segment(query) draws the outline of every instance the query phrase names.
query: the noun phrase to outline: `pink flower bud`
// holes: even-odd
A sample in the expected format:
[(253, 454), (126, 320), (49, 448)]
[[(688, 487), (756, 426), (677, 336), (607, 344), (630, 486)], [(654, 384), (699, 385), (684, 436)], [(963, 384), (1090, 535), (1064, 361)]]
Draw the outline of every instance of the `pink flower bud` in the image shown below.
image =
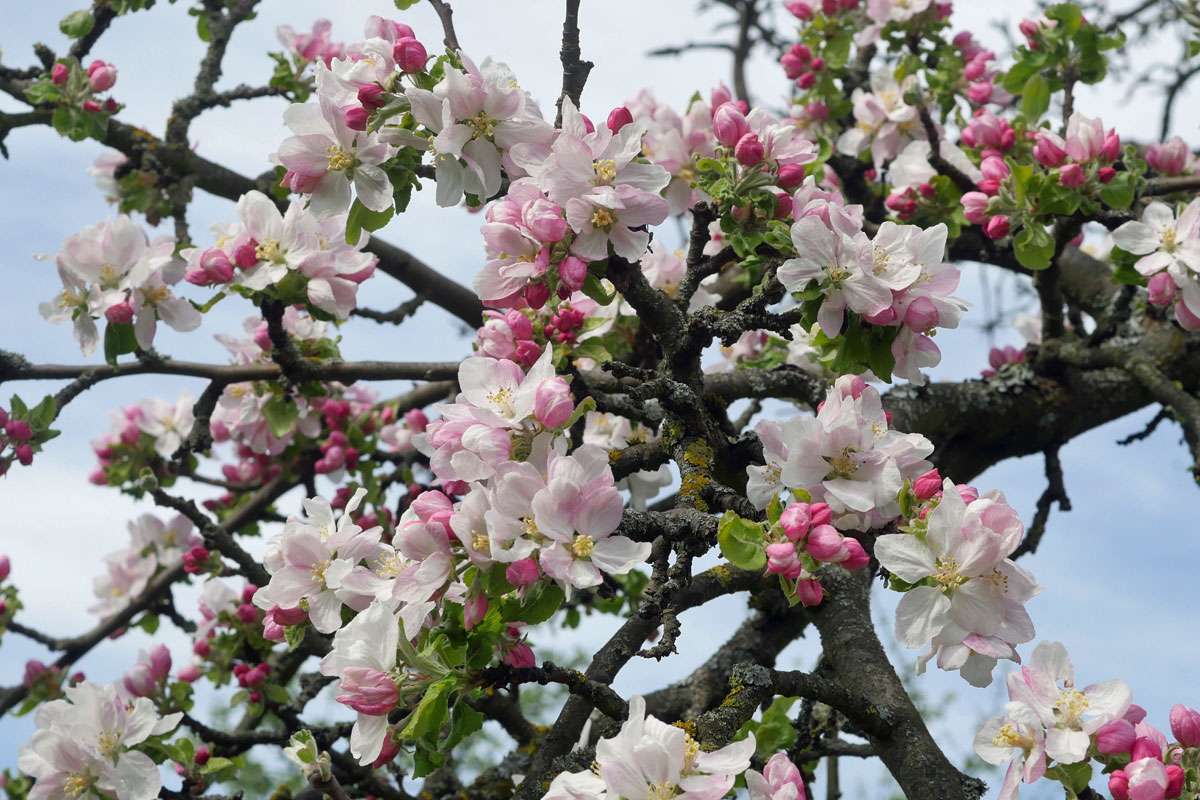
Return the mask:
[(907, 189), (903, 191), (890, 194), (885, 201), (885, 206), (896, 213), (903, 218), (911, 217), (917, 211), (917, 204), (915, 199)]
[(1179, 743), (1190, 748), (1200, 747), (1200, 712), (1180, 704), (1172, 705), (1169, 716), (1171, 733)]
[(587, 263), (575, 256), (567, 256), (559, 266), (559, 275), (561, 283), (571, 292), (578, 291), (583, 285), (587, 277), (588, 271)]
[(780, 59), (780, 64), (787, 78), (791, 80), (795, 80), (808, 71), (808, 64), (794, 53), (788, 51)]
[(508, 582), (515, 587), (523, 587), (531, 585), (538, 580), (540, 573), (536, 558), (526, 558), (511, 563), (506, 569), (505, 575)]
[(505, 654), (503, 659), (506, 664), (514, 668), (531, 668), (536, 666), (536, 658), (531, 648), (526, 644), (522, 642), (510, 648)]
[(254, 623), (258, 621), (258, 610), (255, 606), (244, 603), (237, 608), (236, 615), (243, 623), (250, 624)]
[(1164, 271), (1153, 275), (1148, 282), (1149, 303), (1159, 307), (1165, 307), (1175, 300), (1178, 288), (1170, 274)]
[(1113, 180), (1116, 176), (1117, 172), (1113, 167), (1109, 166), (1099, 167), (1097, 171), (1097, 177), (1101, 184), (1106, 184)]
[(347, 667), (342, 669), (340, 676), (342, 693), (337, 695), (337, 702), (348, 706), (356, 711), (373, 716), (383, 716), (396, 707), (400, 694), (396, 687), (396, 682), (386, 673), (366, 667)]
[(941, 319), (937, 308), (929, 298), (921, 296), (913, 300), (905, 313), (904, 322), (906, 326), (915, 331), (924, 332), (936, 327)]
[(574, 397), (566, 380), (559, 376), (555, 376), (542, 381), (535, 391), (534, 417), (545, 427), (552, 430), (559, 428), (568, 421), (575, 409)]
[(1002, 158), (992, 156), (984, 158), (979, 169), (985, 178), (991, 179), (1001, 182), (1011, 174), (1011, 170), (1007, 164)]
[(812, 19), (814, 14), (811, 3), (803, 0), (794, 0), (785, 4), (786, 9), (798, 19), (804, 21), (808, 21)]
[(55, 63), (51, 69), (50, 76), (53, 84), (59, 86), (65, 85), (69, 77), (69, 69), (64, 63)]
[(567, 223), (561, 207), (548, 199), (541, 198), (533, 200), (525, 206), (522, 212), (522, 221), (529, 230), (541, 243), (552, 243), (560, 241), (566, 233)]
[(134, 310), (130, 303), (126, 301), (122, 301), (111, 306), (105, 310), (105, 317), (108, 322), (116, 324), (129, 324), (134, 319)]
[(1108, 784), (1108, 788), (1113, 800), (1129, 800), (1129, 782), (1127, 777), (1123, 770), (1117, 770), (1109, 775)]
[(841, 561), (848, 555), (843, 542), (843, 536), (834, 528), (830, 525), (818, 525), (811, 529), (807, 537), (806, 550), (812, 557), (819, 561)]
[(1145, 158), (1149, 165), (1158, 172), (1167, 176), (1175, 176), (1184, 173), (1188, 166), (1190, 151), (1185, 141), (1177, 136), (1162, 144), (1152, 144), (1147, 147)]
[(541, 347), (535, 342), (530, 340), (517, 341), (515, 361), (524, 368), (527, 369), (533, 365), (541, 355)]
[(1097, 750), (1103, 755), (1112, 755), (1129, 753), (1136, 738), (1133, 724), (1123, 719), (1117, 719), (1103, 725), (1095, 733)]
[(777, 184), (780, 188), (790, 191), (794, 190), (803, 184), (805, 177), (805, 170), (803, 166), (798, 164), (786, 164), (779, 167), (777, 179)]
[(202, 253), (199, 262), (200, 266), (213, 283), (227, 283), (233, 281), (234, 271), (234, 266), (226, 253), (218, 248), (209, 248)]
[(802, 573), (803, 568), (796, 551), (795, 545), (790, 542), (773, 543), (766, 546), (765, 550), (767, 557), (767, 572), (781, 575), (787, 578), (796, 578)]
[(1061, 138), (1056, 135), (1045, 132), (1039, 131), (1036, 137), (1033, 153), (1038, 162), (1043, 166), (1049, 168), (1056, 168), (1064, 162), (1067, 156), (1065, 144)]
[(237, 267), (245, 269), (255, 266), (258, 262), (257, 250), (258, 244), (254, 239), (239, 244), (234, 250), (233, 260)]
[(532, 323), (530, 319), (520, 311), (515, 309), (511, 309), (505, 313), (504, 318), (505, 323), (509, 328), (515, 340), (525, 340), (532, 339), (533, 334)]
[(5, 432), (10, 439), (19, 442), (23, 442), (29, 440), (32, 436), (32, 429), (28, 422), (22, 420), (10, 419), (4, 428)]
[(970, 102), (975, 105), (982, 105), (990, 101), (994, 90), (994, 86), (991, 80), (984, 80), (969, 84), (967, 92), (967, 96)]
[(735, 146), (735, 157), (742, 166), (752, 166), (762, 161), (765, 155), (765, 149), (759, 137), (753, 132), (748, 132), (740, 138)]
[(524, 298), (529, 307), (535, 309), (539, 309), (544, 306), (550, 295), (550, 289), (548, 285), (544, 283), (538, 282), (528, 284), (524, 291)]
[(1147, 758), (1161, 760), (1162, 756), (1162, 750), (1158, 743), (1149, 737), (1141, 736), (1135, 738), (1130, 750), (1130, 761), (1132, 762)]
[(489, 606), (487, 596), (483, 594), (477, 594), (468, 599), (464, 606), (464, 629), (470, 630), (483, 620), (487, 613)]
[(964, 484), (958, 484), (955, 488), (963, 502), (968, 505), (979, 498), (978, 490), (974, 487)]
[(1120, 137), (1114, 130), (1110, 130), (1106, 135), (1102, 146), (1099, 152), (1099, 158), (1104, 161), (1115, 161), (1120, 155)]
[(189, 664), (178, 671), (177, 675), (177, 679), (184, 682), (190, 683), (194, 682), (202, 677), (202, 670), (195, 664)]
[(807, 72), (799, 76), (795, 84), (801, 89), (806, 91), (812, 88), (816, 82), (816, 72)]
[(844, 537), (843, 545), (848, 555), (840, 563), (842, 567), (848, 570), (856, 570), (865, 567), (869, 562), (869, 557), (859, 541), (850, 537)]
[(1175, 319), (1184, 330), (1191, 332), (1200, 330), (1200, 316), (1195, 315), (1182, 300), (1175, 303), (1174, 311)]
[(741, 138), (749, 132), (749, 126), (743, 114), (731, 103), (726, 103), (716, 110), (713, 119), (713, 128), (715, 137), (719, 143), (727, 147), (735, 147)]
[(586, 115), (581, 114), (582, 121), (584, 122), (585, 127), (585, 131), (589, 134), (593, 133), (595, 130), (594, 124), (590, 118)]
[(385, 103), (385, 93), (382, 87), (377, 84), (367, 84), (360, 87), (357, 92), (357, 99), (365, 108), (372, 109), (377, 109), (382, 107)]
[(149, 651), (148, 658), (148, 663), (151, 676), (156, 680), (161, 681), (165, 681), (170, 673), (172, 662), (170, 651), (165, 645), (160, 644), (155, 646)]
[(27, 443), (16, 446), (14, 452), (19, 463), (24, 466), (30, 466), (34, 457), (34, 452), (32, 446)]
[(1008, 235), (1010, 229), (1010, 225), (1008, 217), (1004, 215), (997, 215), (990, 218), (984, 226), (984, 233), (991, 239), (996, 240)]
[(621, 130), (624, 126), (633, 122), (633, 116), (629, 108), (625, 106), (618, 106), (612, 110), (608, 116), (607, 122), (607, 126), (614, 135)]
[(964, 208), (964, 215), (968, 222), (975, 224), (982, 224), (986, 222), (987, 218), (987, 209), (990, 199), (987, 195), (981, 192), (968, 192), (961, 196), (961, 201)]
[(782, 512), (779, 523), (788, 539), (795, 542), (807, 536), (811, 525), (809, 504), (801, 502), (795, 502), (788, 505)]
[(790, 219), (793, 211), (794, 205), (791, 196), (783, 192), (775, 192), (776, 203), (774, 215), (774, 219), (786, 220)]
[(732, 101), (732, 93), (728, 87), (721, 83), (710, 92), (710, 105), (711, 113), (715, 115), (715, 112), (724, 104)]
[(147, 664), (139, 663), (123, 676), (122, 681), (123, 686), (129, 694), (135, 697), (149, 697), (155, 694), (158, 689), (157, 683), (151, 675)]
[(823, 599), (823, 588), (819, 581), (815, 579), (805, 579), (797, 582), (796, 591), (796, 596), (805, 607), (813, 607), (819, 605)]
[(8, 578), (11, 572), (11, 565), (10, 558), (5, 554), (0, 554), (0, 583)]
[(25, 663), (23, 674), (23, 685), (27, 688), (31, 688), (40, 679), (43, 674), (47, 672), (48, 668), (43, 662), (35, 659), (31, 659)]
[(195, 642), (193, 646), (193, 653), (202, 658), (207, 658), (211, 651), (211, 646), (207, 641), (202, 639)]
[(809, 505), (809, 515), (811, 525), (826, 525), (831, 524), (832, 516), (832, 512), (829, 506), (825, 503), (813, 503)]
[(210, 750), (205, 745), (199, 745), (194, 752), (194, 761), (196, 765), (203, 766), (208, 762), (211, 756)]
[(426, 48), (416, 38), (405, 38), (396, 41), (393, 47), (393, 57), (398, 67), (403, 71), (409, 73), (423, 72), (428, 56)]
[(81, 107), (85, 112), (92, 113), (98, 113), (101, 109), (101, 105), (94, 100), (88, 99), (83, 102)]
[(877, 326), (889, 326), (896, 322), (898, 318), (898, 314), (894, 306), (890, 306), (874, 314), (864, 315), (864, 318), (869, 324)]
[(912, 488), (914, 495), (920, 500), (924, 501), (939, 495), (942, 490), (942, 485), (943, 481), (937, 468), (933, 468), (919, 476), (913, 481)]
[(1135, 725), (1143, 721), (1147, 715), (1146, 709), (1135, 703), (1131, 703), (1123, 716), (1124, 719)]
[(1182, 767), (1176, 764), (1168, 764), (1165, 768), (1167, 783), (1164, 794), (1164, 797), (1170, 800), (1177, 798), (1181, 795), (1183, 789), (1185, 778), (1185, 773)]
[(104, 92), (111, 88), (117, 80), (117, 70), (114, 66), (100, 60), (94, 60), (87, 68), (88, 79), (90, 88), (96, 92)]
[(369, 118), (369, 111), (365, 108), (355, 104), (344, 109), (343, 114), (346, 126), (352, 130), (361, 131), (366, 131)]

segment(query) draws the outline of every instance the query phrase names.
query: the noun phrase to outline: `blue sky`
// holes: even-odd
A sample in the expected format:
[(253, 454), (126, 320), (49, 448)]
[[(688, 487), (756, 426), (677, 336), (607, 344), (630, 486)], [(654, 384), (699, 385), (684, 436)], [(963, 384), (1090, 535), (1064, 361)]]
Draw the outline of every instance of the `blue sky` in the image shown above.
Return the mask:
[[(1053, 514), (1041, 549), (1025, 562), (1046, 588), (1029, 606), (1041, 637), (1066, 643), (1083, 683), (1122, 676), (1158, 724), (1172, 702), (1200, 703), (1185, 690), (1197, 684), (1200, 649), (1181, 612), (1194, 600), (1193, 566), (1200, 552), (1187, 512), (1197, 500), (1177, 428), (1165, 423), (1149, 440), (1121, 449), (1114, 440), (1141, 427), (1150, 414), (1145, 411), (1078, 438), (1062, 449), (1062, 461), (1075, 511)], [(80, 610), (91, 603), (91, 581), (104, 554), (124, 544), (126, 520), (147, 508), (85, 481), (94, 463), (88, 442), (108, 428), (108, 412), (145, 396), (171, 397), (203, 387), (186, 379), (139, 377), (103, 383), (72, 404), (59, 420), (62, 434), (30, 469), (15, 468), (0, 483), (0, 552), (9, 552), (25, 604), (22, 620), (58, 635), (75, 634), (91, 624)], [(66, 236), (111, 214), (85, 171), (101, 148), (59, 140), (49, 129), (21, 129), (7, 137), (12, 160), (0, 164), (0, 241), (5, 242), (0, 299), (0, 348), (18, 350), (38, 362), (79, 362), (69, 326), (53, 326), (40, 319), (36, 305), (57, 292), (53, 266), (32, 256), (56, 251)], [(695, 16), (692, 1), (583, 3), (583, 54), (597, 62), (584, 95), (584, 110), (597, 119), (648, 82), (661, 100), (681, 105), (694, 90), (704, 91), (729, 73), (725, 55), (699, 54), (676, 60), (650, 60), (642, 55), (657, 45), (707, 37), (712, 18)], [(184, 6), (161, 3), (153, 11), (120, 18), (93, 53), (121, 69), (115, 95), (129, 106), (121, 117), (160, 134), (171, 100), (188, 88), (202, 48)], [(510, 63), (525, 86), (548, 107), (559, 90), (557, 57), (560, 3), (538, 0), (520, 3), (520, 12), (498, 13), (502, 4), (459, 1), (459, 40), (477, 60), (489, 55)], [(395, 12), (384, 0), (337, 4), (294, 0), (266, 5), (259, 18), (238, 30), (229, 54), (224, 84), (265, 82), (272, 65), (263, 52), (275, 48), (274, 27), (285, 22), (304, 29), (318, 15), (333, 18), (336, 38), (355, 39), (367, 14)], [(381, 233), (464, 283), (482, 262), (477, 218), (458, 210), (435, 210), (426, 191), (408, 212)], [(281, 101), (267, 100), (204, 115), (192, 128), (192, 140), (200, 154), (255, 175), (283, 135)], [(346, 358), (453, 359), (465, 353), (469, 343), (460, 326), (431, 306), (398, 330), (356, 320), (343, 331)], [(689, 673), (744, 618), (741, 598), (685, 615), (679, 654), (661, 663), (634, 661), (615, 684), (623, 694), (652, 689)], [(928, 698), (954, 697), (934, 731), (955, 758), (966, 753), (977, 720), (1002, 706), (1001, 689), (973, 690), (955, 676), (933, 673), (917, 680)], [(7, 66), (25, 66), (34, 40), (65, 50), (56, 21), (82, 3), (51, 1), (25, 6), (0, 27), (0, 51)], [(1083, 91), (1076, 107), (1144, 142), (1157, 133), (1157, 105), (1123, 101), (1121, 90)], [(237, 331), (250, 307), (229, 302), (216, 306), (197, 335), (162, 332), (158, 348), (172, 356), (221, 361), (225, 353), (210, 334)], [(1028, 521), (1044, 484), (1039, 457), (1004, 462), (975, 481), (981, 489), (1001, 488)], [(938, 337), (946, 359), (936, 374), (945, 380), (974, 376), (985, 362), (987, 339), (970, 326)], [(137, 632), (98, 648), (79, 665), (98, 681), (116, 678), (148, 638)], [(0, 651), (0, 686), (15, 683), (25, 660), (44, 653), (19, 636), (7, 636)], [(199, 195), (191, 216), (194, 237), (233, 214), (231, 203)], [(751, 87), (761, 101), (774, 102), (787, 88), (777, 70), (761, 60), (751, 65)], [(957, 21), (995, 42), (993, 4), (960, 2)], [(0, 719), (0, 767), (11, 764), (32, 723)], [(544, 640), (555, 648), (599, 643), (616, 623), (597, 620), (583, 632), (567, 632)], [(383, 275), (364, 287), (370, 306), (387, 309), (410, 293)], [(884, 797), (877, 769), (842, 779), (849, 796)], [(442, 36), (425, 4), (402, 15), (433, 48)], [(809, 668), (819, 648), (815, 632), (785, 652), (787, 666)], [(1180, 103), (1174, 132), (1193, 139), (1197, 122), (1191, 96)], [(979, 267), (965, 264), (962, 294), (979, 306)], [(54, 386), (14, 384), (2, 388), (35, 400)], [(880, 596), (875, 614), (889, 626), (894, 597)], [(188, 650), (181, 636), (162, 634), (181, 661)], [(1032, 2), (1011, 2), (1010, 28)], [(1017, 343), (1018, 337), (1006, 329), (998, 341)], [(191, 594), (181, 593), (181, 608), (192, 608)]]

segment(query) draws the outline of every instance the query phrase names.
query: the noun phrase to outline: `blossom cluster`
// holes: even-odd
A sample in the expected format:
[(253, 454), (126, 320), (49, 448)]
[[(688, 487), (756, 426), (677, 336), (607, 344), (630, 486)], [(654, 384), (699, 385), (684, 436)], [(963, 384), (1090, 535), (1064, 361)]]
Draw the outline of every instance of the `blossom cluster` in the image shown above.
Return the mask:
[(105, 333), (106, 355), (110, 337), (116, 338), (117, 331), (126, 331), (136, 339), (136, 345), (146, 350), (152, 348), (159, 320), (180, 332), (195, 330), (201, 323), (201, 314), (191, 303), (175, 294), (173, 287), (184, 278), (183, 265), (173, 257), (174, 243), (168, 238), (149, 239), (141, 228), (127, 216), (119, 215), (115, 219), (92, 226), (68, 238), (55, 259), (63, 289), (57, 296), (39, 306), (42, 316), (50, 322), (72, 322), (76, 339), (84, 355), (92, 353), (100, 337), (96, 322), (102, 318), (114, 329)]
[(1004, 714), (986, 720), (975, 738), (975, 750), (986, 762), (1008, 766), (999, 795), (1002, 800), (1016, 798), (1021, 784), (1050, 778), (1062, 782), (1069, 793), (1079, 793), (1087, 787), (1093, 773), (1092, 760), (1098, 761), (1107, 775), (1107, 785), (1113, 800), (1166, 800), (1197, 791), (1194, 765), (1200, 753), (1200, 712), (1179, 704), (1170, 708), (1169, 723), (1174, 742), (1147, 721), (1147, 710), (1133, 703), (1131, 689), (1121, 680), (1110, 680), (1077, 688), (1073, 665), (1062, 643), (1040, 642), (1029, 661), (1006, 678), (1009, 698)]
[(129, 541), (126, 546), (107, 555), (104, 560), (105, 572), (94, 580), (94, 591), (97, 601), (89, 610), (101, 617), (108, 617), (123, 609), (130, 601), (138, 597), (157, 573), (179, 565), (197, 548), (202, 549), (202, 538), (195, 530), (192, 522), (182, 515), (177, 515), (165, 522), (154, 514), (145, 513), (127, 523)]

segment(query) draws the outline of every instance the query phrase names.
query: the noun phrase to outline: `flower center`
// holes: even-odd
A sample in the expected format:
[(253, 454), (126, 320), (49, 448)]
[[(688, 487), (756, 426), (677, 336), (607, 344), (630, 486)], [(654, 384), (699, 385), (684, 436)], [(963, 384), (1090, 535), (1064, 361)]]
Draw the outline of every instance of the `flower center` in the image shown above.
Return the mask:
[(496, 120), (486, 113), (482, 111), (464, 122), (473, 130), (474, 134), (473, 138), (485, 138), (493, 136), (495, 131)]
[(603, 159), (595, 162), (594, 169), (597, 184), (601, 184), (606, 185), (611, 183), (615, 178), (617, 171), (615, 161), (611, 159)]
[(854, 451), (850, 448), (846, 448), (841, 454), (828, 459), (832, 475), (837, 477), (846, 478), (851, 478), (856, 474), (859, 465), (854, 457)]
[(669, 800), (675, 796), (677, 788), (675, 785), (668, 782), (651, 784), (649, 788), (648, 800)]
[(1173, 252), (1177, 246), (1177, 236), (1174, 228), (1167, 228), (1162, 232), (1161, 239), (1161, 249), (1167, 252)]
[(577, 558), (582, 559), (589, 558), (594, 550), (595, 542), (591, 536), (584, 534), (577, 534), (574, 540), (570, 546), (571, 551)]
[(885, 249), (876, 247), (873, 253), (873, 271), (875, 275), (882, 275), (887, 268), (890, 260), (890, 254)]
[(515, 409), (513, 405), (513, 392), (511, 388), (506, 386), (497, 389), (487, 395), (488, 401), (497, 408), (506, 416), (510, 416), (515, 413)]
[(836, 286), (840, 284), (851, 276), (851, 271), (838, 264), (832, 264), (827, 267), (828, 278), (832, 286)]
[(120, 269), (110, 264), (104, 264), (99, 271), (99, 281), (102, 287), (108, 289), (115, 288), (121, 275)]
[(72, 774), (65, 782), (63, 786), (63, 793), (68, 797), (75, 798), (82, 797), (88, 794), (95, 782), (95, 778), (87, 773), (82, 773), (78, 774)]
[(1027, 750), (1031, 747), (1033, 743), (1030, 737), (1022, 735), (1018, 729), (1012, 723), (1005, 723), (997, 732), (993, 738), (992, 745), (999, 747), (1013, 747)]
[(84, 292), (77, 290), (64, 289), (59, 296), (57, 302), (58, 306), (65, 310), (80, 308), (82, 309), (87, 307), (87, 298)]
[(326, 559), (313, 564), (311, 568), (311, 575), (323, 588), (326, 584), (326, 572), (330, 565), (330, 561)]
[(113, 731), (104, 731), (99, 735), (98, 748), (103, 756), (115, 761), (121, 749), (121, 738), (119, 734)]
[(472, 539), (472, 547), (475, 551), (485, 555), (490, 555), (490, 541), (488, 537), (485, 533), (475, 533)]
[(685, 745), (684, 764), (682, 770), (682, 774), (686, 775), (692, 772), (695, 766), (696, 761), (700, 752), (700, 744), (690, 735), (685, 733)]
[(157, 305), (162, 303), (170, 297), (170, 289), (164, 285), (156, 286), (143, 287), (142, 292), (143, 298), (148, 304)]
[(329, 171), (346, 171), (352, 169), (355, 163), (355, 157), (346, 151), (338, 145), (330, 145), (327, 149), (328, 160), (327, 165)]
[(258, 244), (255, 249), (256, 258), (261, 261), (265, 261), (278, 264), (284, 262), (283, 252), (279, 240), (267, 240)]
[(1078, 727), (1080, 723), (1080, 718), (1090, 705), (1084, 693), (1072, 688), (1068, 688), (1061, 691), (1058, 699), (1054, 705), (1054, 716), (1063, 723), (1071, 727)]
[(591, 219), (591, 223), (594, 228), (608, 232), (612, 228), (616, 221), (615, 215), (608, 209), (601, 207), (594, 209)]
[(951, 558), (937, 560), (935, 564), (935, 570), (931, 578), (945, 590), (951, 590), (961, 587), (969, 579), (960, 574), (958, 562)]

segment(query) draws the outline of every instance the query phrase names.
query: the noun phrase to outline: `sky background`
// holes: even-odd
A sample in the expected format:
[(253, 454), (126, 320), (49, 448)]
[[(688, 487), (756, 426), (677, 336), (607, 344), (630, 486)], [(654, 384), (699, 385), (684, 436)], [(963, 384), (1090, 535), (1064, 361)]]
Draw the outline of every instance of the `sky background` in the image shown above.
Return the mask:
[[(1187, 474), (1188, 458), (1171, 423), (1133, 447), (1117, 447), (1115, 440), (1140, 428), (1153, 412), (1142, 412), (1077, 438), (1060, 453), (1074, 511), (1052, 514), (1046, 537), (1036, 555), (1022, 560), (1046, 588), (1028, 607), (1042, 639), (1062, 640), (1072, 654), (1081, 684), (1121, 676), (1160, 726), (1172, 702), (1195, 704), (1200, 650), (1186, 611), (1195, 599), (1194, 565), (1200, 552), (1191, 510), (1200, 499)], [(0, 482), (0, 552), (9, 553), (26, 608), (20, 619), (54, 635), (74, 635), (91, 626), (92, 583), (104, 555), (126, 544), (126, 520), (153, 508), (86, 482), (95, 462), (88, 442), (108, 430), (110, 412), (144, 397), (199, 393), (202, 382), (168, 377), (136, 377), (102, 383), (69, 405), (56, 424), (63, 432), (30, 468), (15, 467)], [(0, 163), (0, 277), (0, 347), (21, 352), (34, 362), (80, 362), (69, 325), (54, 326), (41, 320), (36, 307), (60, 288), (51, 262), (33, 260), (36, 253), (54, 253), (67, 236), (113, 214), (85, 172), (103, 148), (92, 142), (72, 144), (42, 127), (11, 132), (7, 142), (13, 160)], [(597, 120), (645, 85), (676, 108), (729, 75), (727, 56), (708, 52), (663, 61), (643, 55), (655, 47), (708, 37), (720, 14), (697, 15), (692, 0), (584, 2), (581, 17), (583, 56), (597, 62), (583, 96), (583, 110)], [(203, 49), (184, 6), (161, 3), (154, 10), (119, 18), (92, 53), (121, 69), (114, 95), (128, 106), (120, 117), (160, 135), (173, 98), (187, 92)], [(461, 44), (477, 61), (489, 55), (510, 64), (525, 87), (549, 109), (558, 93), (561, 75), (557, 56), (562, 3), (537, 0), (516, 3), (458, 0), (456, 22)], [(435, 16), (424, 4), (397, 16), (392, 3), (376, 0), (341, 3), (266, 1), (257, 19), (240, 27), (231, 45), (221, 86), (265, 82), (273, 68), (265, 52), (280, 49), (273, 30), (282, 23), (306, 30), (315, 17), (330, 17), (337, 40), (356, 40), (368, 14), (392, 15), (410, 24), (433, 51), (442, 38)], [(483, 263), (478, 219), (460, 210), (436, 209), (427, 190), (380, 236), (409, 250), (465, 284)], [(284, 134), (282, 101), (270, 99), (207, 113), (192, 126), (191, 138), (199, 154), (249, 175), (259, 174)], [(470, 345), (464, 328), (428, 304), (400, 329), (355, 319), (342, 331), (345, 358), (444, 360), (461, 358)], [(685, 613), (678, 655), (658, 663), (634, 659), (615, 683), (622, 695), (648, 691), (685, 676), (737, 627), (746, 611), (740, 596)], [(933, 672), (915, 680), (938, 714), (931, 727), (952, 758), (962, 763), (980, 718), (999, 711), (1004, 701), (1001, 680), (985, 691), (970, 688), (955, 675)], [(82, 4), (49, 0), (36, 4), (1, 1), (0, 50), (4, 65), (22, 67), (32, 62), (30, 43), (42, 40), (60, 52), (67, 48), (56, 22)], [(961, 294), (977, 307), (963, 328), (937, 337), (945, 356), (934, 377), (952, 381), (976, 376), (986, 361), (988, 338), (971, 324), (982, 319), (981, 266), (967, 264)], [(1125, 138), (1147, 141), (1157, 137), (1158, 103), (1146, 94), (1129, 101), (1120, 87), (1082, 90), (1076, 108), (1115, 126)], [(173, 357), (223, 362), (226, 354), (211, 334), (238, 333), (250, 307), (232, 300), (214, 307), (200, 332), (184, 336), (163, 327), (155, 346)], [(1041, 458), (1005, 461), (975, 480), (980, 489), (1000, 488), (1027, 521), (1043, 488)], [(1010, 32), (1033, 5), (1027, 0), (998, 4), (959, 0), (954, 23), (1000, 49), (1004, 38), (991, 23), (1003, 12)], [(115, 680), (152, 639), (136, 631), (97, 648), (77, 665), (96, 681)], [(12, 634), (0, 645), (0, 687), (18, 682), (26, 659), (46, 656), (40, 647)], [(582, 632), (561, 632), (536, 641), (557, 651), (597, 647), (618, 621), (592, 617)], [(760, 55), (749, 68), (751, 90), (758, 102), (779, 105), (787, 86), (778, 69)], [(233, 204), (199, 194), (191, 212), (193, 238), (203, 242), (209, 225), (233, 219)], [(31, 719), (0, 719), (0, 768), (15, 764), (17, 750), (33, 729)], [(887, 797), (878, 769), (842, 769), (846, 797)], [(411, 293), (382, 274), (363, 287), (364, 304), (386, 310)], [(782, 667), (810, 668), (820, 647), (814, 632), (785, 651)], [(1179, 102), (1173, 131), (1194, 142), (1198, 117), (1192, 92)], [(165, 625), (159, 634), (181, 664), (189, 654), (188, 642)], [(58, 386), (14, 383), (2, 389), (35, 401)], [(879, 593), (874, 611), (886, 635), (897, 596)], [(184, 613), (194, 609), (194, 592), (176, 594)], [(996, 342), (1020, 344), (1019, 336), (1005, 327)], [(199, 709), (212, 708), (221, 697), (202, 693)], [(299, 494), (281, 500), (285, 513), (297, 510)], [(894, 651), (898, 662), (908, 665), (916, 653)], [(397, 383), (377, 387), (384, 394), (406, 388)], [(17, 110), (18, 104), (0, 99), (0, 109)], [(1060, 796), (1034, 789), (1026, 797)]]

